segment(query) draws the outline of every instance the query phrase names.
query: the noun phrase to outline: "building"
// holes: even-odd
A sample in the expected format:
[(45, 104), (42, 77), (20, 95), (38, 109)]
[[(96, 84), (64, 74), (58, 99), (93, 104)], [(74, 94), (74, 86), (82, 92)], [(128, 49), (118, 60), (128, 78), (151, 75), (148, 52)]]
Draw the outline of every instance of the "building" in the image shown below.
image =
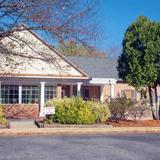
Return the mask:
[(15, 56), (14, 60), (18, 64), (12, 67), (11, 67), (6, 58), (2, 57), (1, 63), (0, 78), (0, 102), (5, 104), (5, 112), (7, 117), (15, 117), (19, 118), (22, 117), (35, 118), (38, 116), (44, 116), (43, 111), (44, 105), (46, 100), (56, 97), (58, 98), (77, 96), (81, 96), (85, 99), (96, 99), (102, 101), (102, 102), (111, 98), (116, 98), (114, 97), (125, 95), (131, 98), (136, 98), (137, 94), (134, 88), (122, 82), (118, 77), (117, 69), (116, 68), (117, 64), (117, 60), (111, 60), (94, 58), (80, 57), (65, 57), (52, 47), (45, 42), (34, 33), (30, 31), (23, 31), (19, 32), (15, 32), (13, 38), (6, 38), (2, 40), (2, 43), (8, 47), (8, 49), (13, 51), (19, 55), (24, 55), (22, 56)]

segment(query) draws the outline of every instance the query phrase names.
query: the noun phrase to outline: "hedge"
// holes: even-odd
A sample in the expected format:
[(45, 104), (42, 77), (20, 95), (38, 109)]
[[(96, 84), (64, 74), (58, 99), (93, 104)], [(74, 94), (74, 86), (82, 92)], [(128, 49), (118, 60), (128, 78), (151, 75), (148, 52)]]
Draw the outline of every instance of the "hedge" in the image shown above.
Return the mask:
[(0, 106), (0, 125), (7, 125), (7, 119), (5, 118), (3, 105), (1, 103)]
[(46, 107), (49, 106), (55, 106), (55, 113), (52, 117), (52, 121), (57, 123), (68, 124), (86, 124), (103, 123), (107, 121), (110, 116), (110, 111), (107, 105), (105, 104), (101, 104), (100, 102), (88, 101), (84, 101), (82, 98), (78, 97), (73, 97), (71, 98), (56, 99), (48, 100), (46, 103)]

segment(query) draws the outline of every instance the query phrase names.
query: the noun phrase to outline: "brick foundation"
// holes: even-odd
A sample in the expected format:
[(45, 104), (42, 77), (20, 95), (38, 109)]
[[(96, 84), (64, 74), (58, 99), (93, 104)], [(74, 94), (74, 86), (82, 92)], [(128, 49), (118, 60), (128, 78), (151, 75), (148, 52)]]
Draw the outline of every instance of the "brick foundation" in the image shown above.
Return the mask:
[(8, 118), (32, 118), (34, 119), (38, 117), (39, 111), (39, 104), (6, 104), (5, 106), (4, 104), (4, 108), (5, 116)]

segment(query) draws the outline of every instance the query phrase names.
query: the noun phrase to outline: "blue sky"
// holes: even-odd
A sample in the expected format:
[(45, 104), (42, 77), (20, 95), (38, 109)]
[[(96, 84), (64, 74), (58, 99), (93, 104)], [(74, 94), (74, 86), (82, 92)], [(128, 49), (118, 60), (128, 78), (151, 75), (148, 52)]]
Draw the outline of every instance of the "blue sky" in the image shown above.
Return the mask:
[(124, 33), (128, 26), (129, 25), (140, 15), (144, 15), (151, 19), (151, 20), (160, 21), (160, 0), (100, 0), (99, 12), (98, 17), (101, 21), (101, 26), (103, 33), (103, 37), (101, 43), (98, 48), (99, 48), (104, 51), (111, 47), (121, 47), (121, 43), (123, 38)]
[[(98, 8), (97, 20), (100, 24), (102, 32), (102, 37), (99, 41), (96, 46), (99, 50), (106, 52), (111, 48), (115, 48), (117, 49), (113, 50), (115, 52), (111, 57), (119, 56), (121, 52), (123, 36), (125, 32), (125, 31), (130, 24), (135, 21), (138, 16), (142, 15), (146, 16), (152, 20), (159, 22), (160, 22), (160, 0), (97, 0), (99, 1), (98, 6), (99, 10)], [(41, 33), (40, 35), (46, 40), (54, 44), (54, 40), (52, 40), (48, 37), (45, 34), (45, 36)]]

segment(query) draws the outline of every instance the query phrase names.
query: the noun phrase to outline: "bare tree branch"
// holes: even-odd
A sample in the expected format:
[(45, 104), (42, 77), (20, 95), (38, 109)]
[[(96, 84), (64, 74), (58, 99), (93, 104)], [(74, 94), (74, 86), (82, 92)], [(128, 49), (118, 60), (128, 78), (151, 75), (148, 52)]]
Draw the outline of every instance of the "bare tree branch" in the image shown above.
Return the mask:
[(98, 0), (86, 0), (82, 1), (72, 0), (35, 0), (37, 1), (31, 0), (1, 0), (0, 3), (0, 42), (7, 37), (12, 40), (17, 42), (19, 45), (23, 43), (24, 44), (36, 53), (36, 55), (27, 55), (22, 52), (18, 53), (12, 50), (12, 48), (8, 48), (2, 43), (0, 43), (0, 47), (1, 51), (0, 56), (2, 61), (3, 58), (7, 59), (8, 63), (16, 64), (21, 63), (15, 60), (15, 57), (23, 57), (25, 60), (30, 59), (40, 59), (49, 63), (55, 63), (55, 58), (48, 54), (43, 52), (37, 52), (34, 47), (32, 43), (20, 38), (15, 36), (14, 33), (23, 31), (28, 30), (44, 31), (48, 34), (56, 41), (61, 42), (67, 39), (73, 39), (78, 42), (86, 46), (94, 42), (97, 38), (97, 30), (95, 21), (94, 17), (95, 17), (97, 11), (96, 7), (97, 3), (94, 3)]

